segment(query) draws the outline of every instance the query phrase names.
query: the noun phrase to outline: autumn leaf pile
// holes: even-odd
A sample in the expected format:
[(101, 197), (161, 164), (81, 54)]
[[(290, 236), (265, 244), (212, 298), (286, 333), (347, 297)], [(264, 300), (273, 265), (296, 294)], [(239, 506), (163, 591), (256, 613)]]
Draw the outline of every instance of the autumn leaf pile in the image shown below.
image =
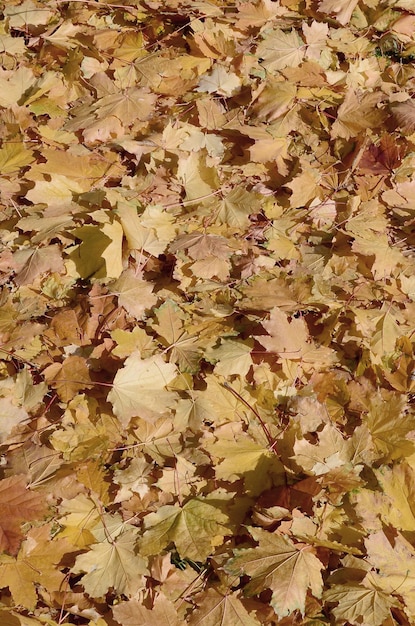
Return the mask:
[(163, 0), (9, 0), (3, 4), (0, 25), (0, 280), (0, 625), (5, 626), (184, 626), (324, 625), (409, 626), (415, 623), (415, 260), (415, 11), (413, 0)]

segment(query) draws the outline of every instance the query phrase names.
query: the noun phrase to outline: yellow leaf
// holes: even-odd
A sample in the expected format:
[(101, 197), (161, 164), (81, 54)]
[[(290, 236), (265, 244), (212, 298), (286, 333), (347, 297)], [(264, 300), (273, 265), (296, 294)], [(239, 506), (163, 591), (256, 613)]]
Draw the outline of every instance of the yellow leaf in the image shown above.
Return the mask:
[(119, 305), (124, 307), (129, 314), (137, 319), (144, 319), (145, 313), (155, 305), (157, 301), (157, 296), (152, 293), (154, 285), (146, 281), (136, 277), (132, 270), (125, 270), (117, 281), (109, 286), (109, 290), (118, 295), (118, 301)]
[(210, 587), (204, 594), (197, 609), (193, 611), (188, 622), (192, 626), (218, 626), (219, 624), (225, 626), (259, 626), (260, 622), (252, 615), (249, 614), (236, 593), (232, 593), (227, 590), (222, 594), (218, 589)]
[(375, 570), (367, 576), (368, 581), (375, 587), (389, 596), (396, 594), (403, 598), (411, 618), (415, 618), (415, 551), (413, 546), (399, 533), (394, 537), (392, 546), (391, 539), (387, 538), (384, 532), (372, 533), (365, 541), (367, 552), (367, 560)]
[(196, 153), (192, 153), (185, 158), (179, 160), (178, 173), (178, 177), (186, 190), (186, 200), (195, 200), (211, 194), (219, 187), (219, 180), (215, 169), (206, 165), (206, 157), (202, 151)]
[(60, 206), (65, 205), (69, 206), (72, 201), (74, 193), (79, 193), (83, 190), (74, 180), (60, 174), (54, 174), (50, 176), (50, 180), (44, 180), (36, 181), (34, 188), (28, 191), (26, 198), (35, 204), (46, 204), (50, 207)]
[(270, 0), (260, 0), (260, 2), (250, 3), (252, 2), (247, 2), (241, 3), (238, 7), (238, 18), (236, 25), (238, 29), (246, 29), (259, 28), (268, 22), (273, 20), (278, 14), (282, 15), (284, 10), (282, 6), (276, 5)]
[(3, 147), (0, 150), (0, 175), (10, 174), (11, 173), (16, 172), (21, 168), (32, 163), (35, 159), (31, 150), (26, 150), (22, 144), (18, 143), (5, 143)]
[(371, 434), (373, 442), (380, 458), (386, 462), (409, 456), (414, 450), (414, 440), (408, 435), (414, 430), (413, 417), (409, 414), (405, 414), (406, 402), (404, 397), (399, 394), (391, 394), (384, 399), (381, 394), (377, 393), (371, 396), (368, 414), (365, 421)]
[(156, 484), (159, 489), (166, 493), (170, 493), (176, 496), (181, 497), (190, 495), (197, 485), (200, 489), (201, 481), (195, 475), (197, 468), (196, 466), (181, 456), (175, 455), (174, 468), (164, 468), (163, 474)]
[(107, 275), (107, 268), (104, 253), (112, 242), (111, 238), (95, 225), (85, 225), (73, 230), (72, 234), (83, 242), (67, 249), (70, 251), (68, 255), (70, 263), (67, 262), (68, 271), (73, 276), (78, 276), (85, 279), (93, 277), (100, 278), (105, 278)]
[(382, 97), (379, 92), (367, 92), (360, 94), (350, 89), (347, 93), (344, 101), (339, 108), (337, 118), (333, 124), (331, 133), (333, 138), (340, 137), (346, 139), (353, 137), (358, 137), (361, 132), (366, 129), (375, 127), (383, 122), (385, 115), (377, 106)]
[(4, 9), (4, 14), (8, 21), (10, 27), (14, 28), (21, 29), (27, 26), (35, 26), (46, 25), (54, 15), (53, 10), (47, 8), (46, 6), (41, 8), (36, 3), (31, 0), (23, 0), (25, 1), (15, 6), (9, 6)]
[(82, 548), (91, 544), (95, 543), (96, 540), (92, 531), (96, 526), (100, 519), (99, 511), (95, 503), (89, 497), (81, 493), (71, 499), (63, 499), (59, 507), (59, 512), (63, 515), (59, 519), (59, 523), (63, 528), (58, 535), (61, 537), (67, 537), (73, 545)]
[(216, 503), (220, 506), (215, 506), (215, 501), (201, 498), (192, 498), (183, 507), (168, 505), (159, 507), (157, 511), (149, 514), (144, 518), (145, 532), (140, 543), (140, 551), (144, 556), (159, 554), (170, 542), (174, 542), (181, 558), (188, 558), (203, 562), (212, 552), (214, 547), (221, 544), (224, 536), (230, 532), (229, 516), (223, 512), (223, 505), (221, 501)]
[(160, 355), (142, 360), (139, 353), (134, 353), (126, 359), (123, 367), (117, 373), (114, 379), (113, 386), (108, 396), (108, 400), (113, 404), (114, 412), (124, 427), (128, 426), (131, 418), (137, 416), (147, 420), (153, 420), (160, 416), (170, 409), (176, 401), (176, 393), (166, 390), (166, 386), (175, 378), (177, 373), (175, 365), (165, 362)]
[(374, 469), (375, 474), (381, 486), (384, 496), (382, 500), (382, 507), (379, 512), (384, 523), (403, 531), (415, 531), (415, 474), (413, 468), (405, 462), (394, 465), (390, 468), (386, 466), (382, 466), (378, 469)]
[(105, 120), (112, 116), (116, 117), (123, 125), (127, 126), (138, 120), (146, 120), (153, 114), (155, 109), (156, 95), (152, 94), (147, 90), (133, 87), (127, 90), (123, 93), (107, 95), (97, 101), (92, 110), (100, 120)]
[(283, 358), (294, 360), (300, 360), (306, 352), (310, 350), (309, 337), (309, 333), (305, 321), (301, 318), (292, 318), (290, 322), (287, 316), (279, 307), (274, 307), (271, 312), (270, 319), (262, 323), (269, 336), (262, 335), (255, 338), (270, 352), (275, 352)]
[(241, 80), (234, 72), (227, 71), (223, 66), (215, 65), (212, 71), (209, 75), (203, 75), (199, 81), (199, 85), (195, 91), (211, 93), (217, 93), (221, 95), (230, 97), (240, 90)]
[(162, 593), (158, 592), (155, 597), (153, 605), (151, 609), (146, 607), (142, 602), (135, 599), (132, 599), (127, 602), (121, 602), (111, 608), (115, 619), (123, 626), (185, 626), (186, 622), (179, 618), (177, 611), (172, 601), (166, 598)]
[(257, 495), (270, 488), (277, 483), (277, 477), (281, 477), (285, 474), (283, 466), (274, 452), (268, 448), (244, 436), (235, 441), (231, 440), (221, 440), (205, 446), (208, 451), (216, 459), (215, 466), (215, 474), (217, 479), (233, 482), (241, 478), (244, 478), (244, 491), (251, 496)]
[[(235, 395), (231, 393), (221, 385), (218, 377), (208, 374), (205, 379), (207, 386), (205, 390), (197, 392), (198, 396), (198, 407), (206, 419), (210, 421), (214, 421), (216, 427), (229, 422), (244, 420), (247, 413), (251, 413)], [(249, 402), (251, 398), (245, 387), (244, 380), (237, 378), (232, 384), (236, 391), (245, 399)]]
[(152, 339), (145, 331), (145, 330), (136, 326), (131, 332), (120, 329), (116, 329), (111, 333), (111, 337), (118, 345), (112, 350), (112, 354), (118, 357), (123, 358), (130, 356), (135, 351), (137, 351), (144, 356), (150, 356), (156, 346), (155, 342)]
[(334, 585), (324, 593), (324, 601), (330, 603), (337, 603), (337, 605), (329, 610), (339, 623), (365, 624), (365, 626), (381, 626), (390, 614), (390, 609), (399, 604), (390, 595), (376, 589), (363, 587), (357, 583), (342, 584)]
[(23, 97), (25, 93), (29, 91), (36, 81), (36, 77), (31, 69), (22, 65), (15, 70), (11, 71), (0, 69), (0, 107), (8, 108), (24, 99)]
[[(292, 108), (297, 94), (297, 89), (296, 85), (285, 81), (283, 82), (271, 76), (261, 89), (260, 94), (256, 96), (255, 101), (254, 109), (257, 113), (259, 119), (265, 119), (270, 122), (285, 114), (288, 110)], [(269, 137), (269, 128), (265, 128), (265, 132)], [(262, 130), (259, 128), (252, 128), (257, 131)]]
[(41, 278), (44, 273), (54, 271), (60, 271), (63, 266), (62, 256), (58, 246), (53, 244), (45, 247), (32, 249), (26, 249), (18, 250), (14, 255), (15, 268), (17, 273), (14, 281), (20, 286), (32, 283)]
[(150, 475), (154, 468), (154, 463), (148, 463), (144, 457), (142, 458), (133, 458), (126, 469), (116, 469), (114, 473), (114, 482), (121, 486), (114, 501), (116, 502), (122, 502), (132, 497), (134, 492), (142, 497), (149, 492), (151, 483), (153, 482)]
[(335, 14), (336, 19), (340, 24), (344, 25), (348, 24), (352, 16), (354, 10), (359, 0), (322, 0), (318, 6), (318, 10), (323, 13), (328, 14)]
[(137, 555), (135, 551), (137, 536), (137, 531), (132, 529), (123, 532), (117, 537), (111, 541), (105, 540), (91, 546), (87, 552), (78, 556), (71, 571), (76, 574), (86, 572), (82, 578), (81, 583), (88, 594), (94, 598), (102, 598), (111, 587), (115, 592), (131, 597), (144, 587), (143, 575), (147, 574), (146, 561), (141, 555)]
[[(99, 155), (88, 152), (87, 153), (77, 154), (75, 150), (69, 150), (46, 148), (42, 148), (42, 157), (46, 158), (46, 163), (37, 163), (33, 165), (27, 175), (30, 180), (39, 181), (40, 174), (51, 177), (53, 181), (56, 174), (56, 180), (62, 181), (64, 185), (77, 193), (89, 191), (96, 186), (102, 178), (106, 177), (117, 176), (119, 173), (117, 159), (117, 155), (112, 152), (107, 152), (104, 159)], [(63, 135), (62, 140), (63, 144), (67, 142), (72, 143), (71, 134), (60, 131)], [(40, 129), (49, 128), (41, 126)], [(50, 139), (54, 140), (54, 134)]]
[(205, 359), (211, 362), (215, 363), (214, 373), (225, 377), (236, 374), (242, 377), (246, 376), (252, 364), (251, 352), (253, 348), (253, 344), (245, 343), (241, 341), (229, 340), (225, 340), (216, 348), (205, 350)]
[(238, 576), (245, 574), (250, 576), (251, 580), (244, 588), (245, 593), (249, 595), (256, 595), (267, 589), (272, 591), (271, 605), (279, 618), (286, 616), (298, 609), (304, 616), (306, 599), (308, 588), (316, 598), (321, 597), (323, 586), (321, 572), (323, 565), (315, 555), (313, 549), (308, 546), (293, 544), (289, 539), (275, 533), (265, 531), (259, 528), (249, 528), (249, 532), (259, 544), (256, 548), (238, 549), (234, 551), (235, 556), (225, 565), (225, 569), (228, 573)]
[(212, 201), (212, 210), (220, 223), (233, 227), (244, 229), (250, 224), (249, 215), (257, 213), (260, 206), (260, 199), (258, 195), (253, 192), (248, 191), (242, 187), (235, 187), (220, 200), (216, 200)]
[(4, 554), (0, 558), (0, 576), (2, 581), (1, 585), (8, 587), (15, 603), (24, 607), (32, 611), (36, 606), (37, 600), (37, 596), (34, 583), (36, 582), (36, 574), (29, 564), (20, 559), (18, 560), (8, 555)]
[(0, 400), (0, 443), (4, 443), (12, 432), (14, 427), (30, 418), (26, 410), (22, 407), (18, 407), (14, 405), (11, 398), (2, 397)]
[(298, 208), (306, 206), (311, 201), (319, 197), (320, 189), (319, 183), (320, 175), (319, 173), (310, 169), (301, 173), (290, 182), (284, 185), (293, 191), (289, 201), (292, 208)]
[(65, 577), (64, 573), (59, 569), (58, 565), (64, 554), (70, 552), (72, 548), (71, 544), (65, 539), (51, 538), (51, 523), (29, 530), (16, 559), (4, 554), (0, 557), (0, 568), (1, 586), (5, 582), (9, 588), (16, 604), (20, 604), (31, 611), (35, 607), (37, 598), (36, 587), (40, 586), (50, 592), (57, 592), (62, 584)]
[(286, 33), (278, 29), (267, 32), (263, 41), (259, 43), (256, 54), (262, 61), (263, 66), (270, 72), (283, 69), (286, 67), (297, 67), (301, 62), (304, 56), (305, 47), (304, 43), (295, 30)]
[(184, 328), (184, 321), (185, 317), (180, 308), (171, 300), (167, 300), (163, 305), (156, 310), (158, 324), (152, 324), (152, 328), (157, 332), (160, 337), (162, 343), (170, 348), (170, 361), (177, 363), (181, 372), (197, 372), (201, 356), (201, 352), (197, 342), (197, 337), (188, 334)]
[(61, 363), (51, 363), (44, 371), (45, 379), (52, 387), (56, 389), (59, 396), (63, 401), (68, 401), (75, 396), (77, 392), (90, 386), (91, 380), (87, 363), (85, 357), (75, 356), (69, 356)]

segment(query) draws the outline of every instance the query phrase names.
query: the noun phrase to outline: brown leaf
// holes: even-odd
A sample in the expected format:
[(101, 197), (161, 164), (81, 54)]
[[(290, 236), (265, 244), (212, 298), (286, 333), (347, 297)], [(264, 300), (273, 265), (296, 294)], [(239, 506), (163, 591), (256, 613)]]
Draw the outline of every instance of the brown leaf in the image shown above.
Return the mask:
[(391, 107), (392, 109), (393, 115), (397, 122), (398, 126), (404, 133), (411, 134), (415, 132), (415, 102), (412, 100), (408, 100), (401, 103), (395, 104)]
[(13, 555), (17, 553), (23, 536), (21, 529), (21, 522), (41, 518), (47, 509), (43, 494), (32, 492), (26, 488), (26, 477), (23, 475), (17, 475), (0, 481), (0, 550), (6, 551)]
[(15, 282), (18, 286), (29, 284), (39, 278), (45, 273), (49, 271), (61, 271), (63, 267), (62, 255), (57, 245), (53, 244), (42, 248), (30, 249), (19, 251), (14, 254), (14, 262), (16, 270)]
[(81, 390), (87, 388), (91, 385), (91, 380), (86, 358), (78, 356), (70, 356), (65, 359), (63, 363), (53, 363), (45, 369), (43, 373), (47, 382), (56, 389), (59, 396), (62, 400), (66, 402), (70, 400)]

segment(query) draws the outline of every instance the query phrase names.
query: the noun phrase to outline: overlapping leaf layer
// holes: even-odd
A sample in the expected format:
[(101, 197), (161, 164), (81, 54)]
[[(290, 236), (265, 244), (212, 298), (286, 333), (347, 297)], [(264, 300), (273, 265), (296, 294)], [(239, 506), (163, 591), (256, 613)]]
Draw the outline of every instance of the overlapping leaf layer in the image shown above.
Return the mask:
[(224, 0), (10, 0), (3, 5), (0, 27), (0, 284), (0, 621), (2, 625), (193, 626), (321, 625), (409, 626), (415, 622), (415, 372), (413, 339), (415, 331), (415, 12), (412, 0)]

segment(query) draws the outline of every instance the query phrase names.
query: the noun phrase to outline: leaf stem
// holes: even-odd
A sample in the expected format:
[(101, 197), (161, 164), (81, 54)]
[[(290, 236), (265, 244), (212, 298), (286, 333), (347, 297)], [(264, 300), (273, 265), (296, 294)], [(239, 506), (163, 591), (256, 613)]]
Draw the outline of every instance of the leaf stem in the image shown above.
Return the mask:
[(267, 426), (257, 411), (228, 383), (225, 381), (222, 385), (225, 389), (229, 390), (233, 395), (249, 409), (252, 411), (257, 418), (264, 432), (271, 450), (277, 455), (278, 455), (276, 448), (276, 441), (272, 436)]

